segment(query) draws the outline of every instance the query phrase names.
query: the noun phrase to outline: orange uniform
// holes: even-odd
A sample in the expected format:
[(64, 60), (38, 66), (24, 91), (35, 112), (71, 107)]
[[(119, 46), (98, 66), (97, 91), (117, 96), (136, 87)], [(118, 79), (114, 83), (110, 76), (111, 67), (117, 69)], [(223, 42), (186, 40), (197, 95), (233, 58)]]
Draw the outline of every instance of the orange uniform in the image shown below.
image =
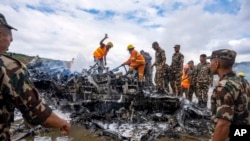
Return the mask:
[(130, 66), (129, 69), (131, 71), (135, 69), (138, 69), (139, 79), (139, 80), (143, 80), (144, 76), (145, 61), (143, 55), (142, 55), (137, 51), (134, 49), (131, 51), (130, 52), (130, 58), (125, 62), (124, 63), (125, 65), (129, 65)]
[(108, 51), (106, 46), (103, 47), (98, 47), (94, 52), (94, 54), (93, 54), (96, 59), (103, 59), (104, 56), (106, 56), (109, 50)]
[(187, 73), (183, 73), (182, 77), (181, 86), (184, 88), (189, 89), (190, 87), (190, 78)]

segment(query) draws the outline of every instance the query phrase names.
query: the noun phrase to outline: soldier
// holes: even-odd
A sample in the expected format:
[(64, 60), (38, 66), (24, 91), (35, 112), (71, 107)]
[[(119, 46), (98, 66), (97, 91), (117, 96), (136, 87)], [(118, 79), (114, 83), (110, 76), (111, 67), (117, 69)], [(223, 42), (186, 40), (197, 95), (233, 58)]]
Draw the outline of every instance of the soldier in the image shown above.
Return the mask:
[(56, 115), (49, 106), (45, 104), (39, 96), (38, 91), (34, 86), (34, 85), (29, 79), (29, 75), (25, 65), (19, 61), (8, 56), (2, 55), (7, 51), (9, 46), (13, 39), (12, 36), (12, 29), (16, 30), (15, 28), (7, 24), (5, 17), (0, 13), (0, 79), (0, 104), (0, 141), (10, 141), (10, 135), (9, 131), (11, 124), (14, 120), (14, 112), (15, 108), (19, 109), (23, 116), (26, 122), (32, 126), (39, 125), (46, 127), (59, 128), (64, 135), (68, 135), (70, 131), (70, 124), (65, 120)]
[(249, 114), (249, 99), (250, 93), (249, 94), (250, 85), (246, 84), (248, 90), (247, 94), (240, 80), (233, 71), (232, 67), (235, 61), (236, 56), (236, 52), (232, 50), (224, 49), (219, 49), (221, 50), (216, 50), (211, 53), (213, 54), (209, 57), (211, 62), (210, 69), (212, 74), (217, 74), (219, 78), (218, 85), (215, 87), (211, 96), (211, 107), (212, 115), (211, 120), (213, 121), (214, 125), (213, 141), (225, 141), (229, 139), (230, 126), (237, 125), (249, 125), (250, 121)]
[(141, 50), (140, 52), (143, 56), (145, 60), (146, 63), (144, 72), (145, 80), (145, 85), (147, 86), (151, 86), (153, 85), (152, 80), (152, 75), (151, 62), (152, 58), (149, 53), (144, 51), (145, 50)]
[(165, 93), (164, 86), (164, 75), (166, 59), (165, 52), (159, 45), (158, 42), (153, 42), (152, 47), (155, 51), (155, 61), (152, 65), (151, 68), (156, 67), (156, 71), (154, 81), (155, 81), (158, 93), (163, 93), (161, 94)]
[(171, 75), (172, 77), (170, 81), (170, 84), (174, 94), (181, 97), (182, 96), (181, 91), (181, 80), (183, 68), (184, 56), (181, 52), (180, 54), (180, 44), (179, 46), (178, 44), (174, 46), (175, 52), (172, 57), (171, 70)]
[(206, 56), (205, 54), (201, 54), (200, 57), (200, 62), (197, 66), (195, 72), (195, 77), (194, 75), (195, 83), (195, 92), (197, 96), (198, 100), (198, 104), (202, 107), (207, 107), (208, 95), (209, 86), (212, 85), (213, 80), (213, 76), (210, 71), (210, 63), (206, 61)]
[(188, 74), (190, 78), (190, 87), (188, 92), (187, 99), (192, 102), (193, 93), (195, 92), (195, 86), (194, 71), (195, 69), (194, 62), (195, 61), (191, 60), (187, 63), (189, 67), (189, 69)]

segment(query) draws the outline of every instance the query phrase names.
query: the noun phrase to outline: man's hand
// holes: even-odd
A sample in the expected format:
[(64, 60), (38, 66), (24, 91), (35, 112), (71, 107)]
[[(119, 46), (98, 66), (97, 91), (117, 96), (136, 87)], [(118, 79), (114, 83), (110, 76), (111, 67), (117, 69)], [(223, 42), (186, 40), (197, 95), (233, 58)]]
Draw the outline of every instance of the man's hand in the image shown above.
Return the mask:
[(71, 125), (65, 120), (63, 120), (62, 125), (62, 127), (60, 129), (62, 135), (69, 135), (69, 134), (71, 130)]
[(108, 34), (106, 33), (104, 38), (107, 39), (108, 38)]

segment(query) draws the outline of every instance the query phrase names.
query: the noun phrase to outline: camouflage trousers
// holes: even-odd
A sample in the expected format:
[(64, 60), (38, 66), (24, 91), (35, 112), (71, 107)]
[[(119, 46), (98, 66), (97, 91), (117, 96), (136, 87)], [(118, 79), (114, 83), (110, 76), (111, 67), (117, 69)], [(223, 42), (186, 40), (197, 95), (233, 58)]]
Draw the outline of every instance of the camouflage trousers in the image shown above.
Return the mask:
[(196, 88), (195, 92), (198, 99), (199, 104), (200, 102), (204, 102), (207, 103), (208, 99), (209, 84), (210, 83), (201, 83), (197, 82), (196, 84)]
[[(189, 90), (187, 95), (187, 99), (192, 102), (193, 93), (195, 92), (195, 86), (193, 85), (190, 86)], [(196, 93), (195, 94), (196, 94)], [(197, 96), (197, 95), (196, 95)]]
[(156, 71), (154, 80), (156, 84), (156, 87), (159, 89), (164, 90), (164, 69), (161, 69), (160, 71), (159, 66), (156, 66)]
[(152, 75), (151, 62), (147, 62), (149, 63), (146, 63), (144, 71), (145, 81), (145, 85), (148, 86), (153, 84), (152, 79)]
[(181, 79), (182, 73), (172, 73), (172, 78), (170, 82), (170, 84), (174, 94), (178, 96), (182, 96), (181, 91)]

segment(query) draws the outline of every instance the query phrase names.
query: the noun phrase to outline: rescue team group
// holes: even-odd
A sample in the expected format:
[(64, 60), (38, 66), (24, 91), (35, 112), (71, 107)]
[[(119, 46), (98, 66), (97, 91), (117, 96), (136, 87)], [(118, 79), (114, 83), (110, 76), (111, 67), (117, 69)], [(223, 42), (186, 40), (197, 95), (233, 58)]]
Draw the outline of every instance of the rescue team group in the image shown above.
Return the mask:
[[(235, 125), (249, 125), (250, 120), (249, 113), (249, 108), (250, 90), (248, 82), (242, 76), (238, 78), (232, 69), (237, 54), (235, 51), (228, 49), (222, 49), (213, 51), (211, 56), (207, 57), (203, 53), (200, 57), (201, 63), (199, 63), (195, 69), (191, 60), (185, 67), (184, 65), (184, 72), (182, 76), (184, 56), (180, 52), (180, 45), (174, 45), (175, 52), (172, 58), (172, 63), (169, 68), (166, 63), (165, 51), (161, 48), (157, 42), (153, 42), (152, 47), (155, 51), (155, 62), (151, 65), (146, 62), (152, 58), (144, 58), (142, 54), (146, 52), (141, 51), (141, 53), (138, 52), (133, 45), (128, 45), (127, 48), (131, 57), (121, 65), (129, 65), (130, 72), (135, 69), (138, 69), (139, 79), (141, 83), (144, 81), (144, 70), (146, 66), (146, 70), (155, 66), (156, 70), (155, 82), (159, 92), (164, 93), (164, 90), (168, 83), (163, 81), (168, 77), (170, 81), (170, 85), (174, 91), (178, 96), (182, 96), (181, 85), (181, 81), (185, 82), (186, 77), (189, 76), (190, 86), (183, 84), (182, 86), (188, 97), (190, 100), (191, 89), (195, 90), (200, 104), (206, 104), (207, 96), (207, 90), (212, 81), (212, 75), (218, 75), (219, 81), (212, 94), (211, 99), (212, 120), (214, 124), (214, 128), (212, 138), (213, 141), (223, 141), (229, 139), (230, 126)], [(24, 64), (13, 58), (5, 55), (5, 54), (13, 40), (12, 33), (13, 30), (17, 31), (17, 29), (7, 23), (5, 16), (0, 13), (0, 83), (0, 141), (11, 141), (10, 127), (14, 119), (14, 111), (16, 107), (21, 112), (25, 122), (31, 126), (41, 125), (48, 128), (57, 128), (61, 131), (62, 135), (70, 136), (71, 126), (69, 122), (55, 114), (49, 106), (43, 102), (39, 95), (39, 91), (35, 88), (33, 84), (29, 79), (29, 73)], [(112, 42), (108, 42), (106, 45), (102, 42), (108, 37), (105, 34), (105, 38), (101, 41), (100, 46), (94, 53), (94, 58), (101, 68), (102, 70), (106, 64), (106, 56), (109, 50), (113, 46)], [(150, 78), (146, 78), (147, 83), (152, 83)], [(166, 70), (169, 70), (170, 74), (166, 76)], [(210, 59), (210, 64), (206, 62), (206, 59)], [(145, 73), (146, 77), (152, 75)], [(190, 73), (191, 71), (195, 73)]]

